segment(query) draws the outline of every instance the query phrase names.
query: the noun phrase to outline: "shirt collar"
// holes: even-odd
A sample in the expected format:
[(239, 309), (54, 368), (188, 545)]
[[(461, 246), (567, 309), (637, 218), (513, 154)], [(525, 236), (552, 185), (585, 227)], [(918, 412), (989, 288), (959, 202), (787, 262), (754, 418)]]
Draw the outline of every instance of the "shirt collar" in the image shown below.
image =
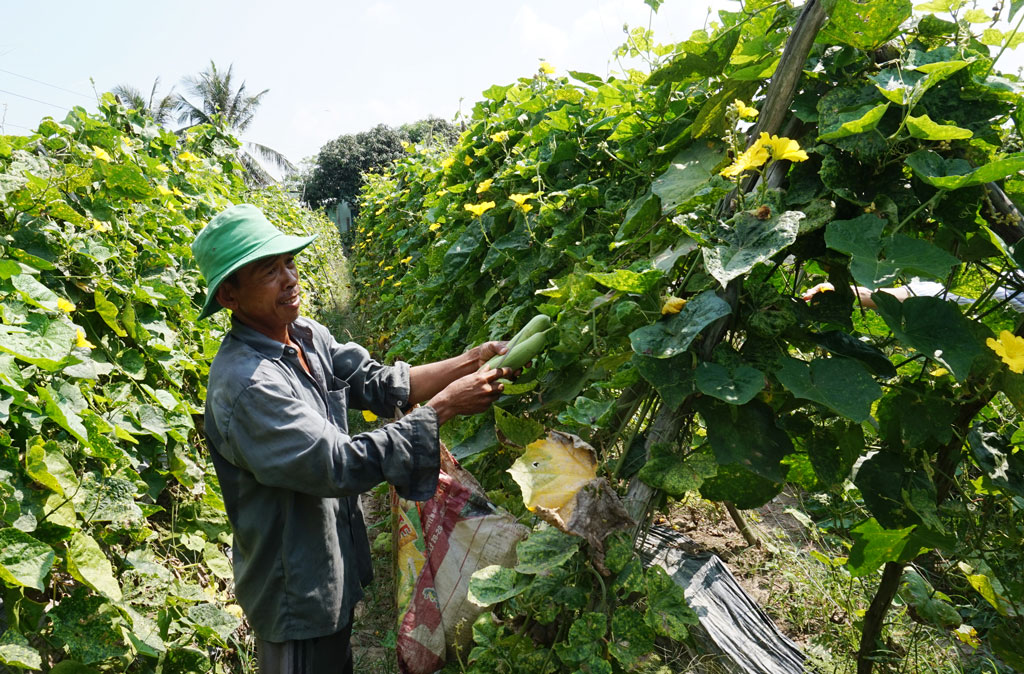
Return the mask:
[[(271, 338), (232, 317), (230, 335), (263, 354), (269, 358), (278, 359), (282, 358), (287, 345)], [(289, 325), (289, 331), (293, 339), (300, 340), (304, 343), (310, 340), (313, 331), (300, 318)]]

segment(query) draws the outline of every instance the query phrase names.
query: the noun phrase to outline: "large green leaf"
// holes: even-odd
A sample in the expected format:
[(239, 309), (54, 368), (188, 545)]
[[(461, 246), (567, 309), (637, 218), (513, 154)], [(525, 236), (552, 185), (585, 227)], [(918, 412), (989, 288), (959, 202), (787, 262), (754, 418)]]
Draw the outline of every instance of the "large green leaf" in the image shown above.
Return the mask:
[(684, 352), (703, 329), (718, 319), (731, 313), (730, 305), (711, 291), (706, 291), (688, 302), (679, 313), (650, 325), (637, 329), (630, 334), (630, 340), (634, 353), (661, 359), (669, 358)]
[(1024, 499), (1024, 453), (1013, 451), (1013, 447), (1006, 438), (979, 425), (974, 427), (968, 435), (968, 443), (975, 461), (994, 486)]
[(688, 625), (695, 625), (699, 623), (698, 615), (687, 604), (683, 588), (678, 584), (658, 565), (653, 565), (647, 571), (645, 575), (648, 604), (645, 620), (657, 633), (678, 641), (686, 639), (688, 635)]
[(693, 360), (690, 354), (685, 353), (666, 359), (662, 359), (650, 356), (645, 356), (633, 353), (632, 362), (641, 376), (653, 386), (665, 404), (672, 408), (678, 407), (686, 397), (695, 391)]
[(12, 668), (32, 670), (41, 670), (42, 660), (40, 653), (30, 645), (29, 641), (20, 633), (9, 627), (0, 638), (0, 662)]
[(586, 275), (609, 288), (622, 292), (641, 295), (649, 292), (660, 282), (664, 275), (660, 270), (652, 269), (639, 272), (623, 269), (610, 272), (593, 272)]
[(30, 274), (22, 273), (12, 277), (11, 282), (20, 295), (28, 304), (50, 311), (59, 311), (58, 303), (59, 297), (51, 290)]
[(494, 407), (495, 425), (509, 443), (519, 446), (524, 447), (545, 434), (545, 426), (529, 419), (514, 416), (499, 407)]
[(882, 396), (882, 390), (860, 362), (843, 358), (816, 359), (808, 363), (792, 358), (785, 358), (776, 372), (779, 382), (799, 398), (815, 401), (856, 422), (863, 422), (870, 418), (872, 403)]
[(912, 526), (899, 529), (884, 529), (873, 517), (855, 526), (850, 530), (855, 543), (850, 551), (847, 567), (853, 577), (864, 577), (874, 572), (887, 562), (906, 562), (916, 557), (927, 549), (914, 534), (916, 527)]
[(720, 75), (728, 63), (742, 33), (737, 27), (723, 33), (710, 43), (687, 42), (682, 45), (683, 51), (667, 64), (651, 74), (645, 84), (653, 86), (666, 82), (679, 82), (696, 75), (706, 77)]
[(756, 265), (768, 261), (773, 255), (795, 242), (799, 229), (799, 222), (805, 215), (798, 211), (788, 211), (763, 219), (745, 211), (737, 214), (732, 227), (722, 233), (723, 244), (703, 249), (703, 257), (706, 270), (724, 287), (731, 280), (748, 272)]
[(941, 629), (952, 629), (958, 627), (962, 622), (961, 616), (949, 602), (949, 598), (942, 593), (937, 591), (915, 569), (906, 569), (903, 574), (899, 595), (906, 603), (914, 608), (918, 616), (927, 622)]
[(112, 565), (96, 541), (86, 533), (78, 532), (73, 535), (68, 547), (67, 564), (69, 572), (77, 579), (112, 601), (121, 601), (122, 595), (120, 586), (114, 577)]
[(187, 615), (193, 626), (200, 635), (219, 641), (222, 645), (227, 645), (233, 633), (241, 624), (241, 620), (237, 617), (210, 603), (202, 603), (188, 608)]
[(815, 426), (805, 438), (805, 445), (810, 463), (818, 480), (825, 486), (841, 484), (849, 477), (856, 461), (864, 451), (865, 444), (863, 431), (861, 425), (843, 421), (829, 426)]
[(20, 326), (21, 330), (14, 330), (0, 325), (0, 350), (12, 354), (21, 360), (38, 366), (52, 372), (61, 369), (75, 342), (77, 333), (75, 328), (63, 315), (53, 318), (40, 314), (34, 313), (29, 315), (27, 323)]
[(712, 180), (714, 169), (725, 159), (726, 148), (721, 142), (694, 142), (676, 155), (667, 169), (652, 182), (652, 192), (660, 198), (662, 213), (672, 213), (680, 206), (692, 200)]
[(11, 585), (28, 587), (42, 591), (46, 589), (45, 580), (54, 562), (55, 554), (52, 548), (23, 532), (13, 528), (0, 529), (0, 579)]
[(733, 464), (741, 466), (773, 482), (783, 482), (786, 473), (781, 463), (782, 459), (793, 451), (793, 446), (787, 434), (776, 425), (775, 411), (765, 403), (755, 400), (741, 406), (725, 404), (709, 398), (703, 398), (698, 401), (697, 408), (705, 422), (708, 440), (719, 464)]
[(129, 650), (121, 631), (124, 621), (116, 609), (102, 597), (88, 593), (88, 589), (80, 588), (70, 596), (65, 598), (48, 613), (53, 625), (53, 636), (66, 645), (72, 658), (86, 665), (97, 663), (113, 658), (128, 656)]
[(503, 567), (499, 565), (492, 565), (476, 570), (470, 578), (467, 597), (470, 601), (479, 606), (489, 606), (521, 594), (528, 586), (528, 578), (510, 568)]
[(869, 103), (857, 107), (851, 110), (838, 112), (832, 119), (829, 125), (832, 129), (819, 135), (819, 140), (826, 141), (831, 141), (866, 132), (875, 129), (887, 110), (890, 104), (884, 103), (876, 106)]
[(705, 480), (700, 489), (701, 497), (713, 501), (730, 501), (737, 507), (743, 509), (757, 508), (770, 501), (782, 491), (784, 483), (774, 481), (756, 474), (737, 464), (720, 465), (715, 476)]
[(30, 444), (26, 452), (26, 472), (29, 477), (59, 495), (71, 494), (78, 485), (78, 480), (74, 470), (61, 451), (56, 442), (50, 441), (45, 443), (39, 442)]
[(739, 80), (729, 79), (722, 83), (718, 91), (705, 102), (693, 124), (693, 137), (699, 139), (710, 137), (716, 141), (724, 135), (728, 107), (737, 99), (748, 102), (761, 85), (760, 81), (754, 80)]
[(547, 527), (532, 532), (529, 537), (517, 544), (517, 552), (518, 564), (514, 567), (517, 572), (527, 574), (538, 574), (557, 568), (567, 561), (578, 549), (582, 539), (562, 532), (552, 527)]
[(638, 478), (652, 487), (659, 489), (674, 498), (682, 499), (687, 493), (698, 490), (706, 478), (713, 477), (717, 472), (717, 463), (712, 453), (705, 449), (684, 457), (675, 452), (670, 445), (656, 444), (651, 450), (651, 456), (637, 474)]
[(661, 203), (658, 195), (652, 192), (647, 192), (635, 200), (626, 211), (624, 218), (615, 235), (615, 241), (621, 241), (633, 236), (645, 234), (658, 218), (661, 212)]
[(876, 48), (893, 36), (903, 22), (911, 16), (912, 4), (909, 0), (838, 0), (827, 5), (828, 21), (821, 31), (819, 39), (835, 43), (845, 44), (868, 51)]
[(55, 390), (50, 386), (36, 388), (40, 401), (44, 403), (47, 416), (58, 424), (72, 435), (85, 446), (91, 446), (87, 430), (83, 424), (79, 413), (88, 407), (79, 389), (72, 384), (66, 382), (61, 384), (59, 390)]
[(916, 117), (909, 115), (906, 122), (907, 127), (912, 137), (926, 140), (945, 141), (970, 138), (974, 135), (972, 131), (953, 125), (942, 124), (935, 122), (927, 115)]
[(892, 363), (881, 350), (845, 332), (835, 330), (811, 335), (811, 337), (816, 344), (833, 354), (855, 359), (865, 365), (871, 373), (877, 376), (888, 378), (896, 376), (897, 372)]
[(611, 629), (611, 639), (609, 643), (609, 651), (614, 658), (625, 667), (630, 667), (649, 654), (654, 648), (654, 633), (650, 626), (646, 624), (641, 614), (630, 607), (621, 607), (612, 614)]
[(696, 385), (701, 392), (719, 399), (725, 402), (736, 405), (743, 405), (753, 399), (756, 394), (764, 388), (765, 384), (764, 374), (755, 368), (743, 365), (730, 369), (712, 362), (701, 362), (696, 371)]
[(895, 336), (906, 346), (914, 349), (944, 365), (958, 381), (963, 381), (967, 376), (974, 361), (982, 352), (982, 347), (975, 337), (970, 323), (961, 313), (956, 304), (933, 297), (912, 297), (902, 302), (884, 292), (876, 292), (872, 296), (881, 315)]
[(962, 159), (946, 159), (931, 150), (919, 150), (907, 157), (906, 163), (918, 178), (930, 185), (945, 190), (953, 190), (1001, 180), (1024, 169), (1024, 153), (1014, 153), (976, 168), (971, 167), (969, 163)]

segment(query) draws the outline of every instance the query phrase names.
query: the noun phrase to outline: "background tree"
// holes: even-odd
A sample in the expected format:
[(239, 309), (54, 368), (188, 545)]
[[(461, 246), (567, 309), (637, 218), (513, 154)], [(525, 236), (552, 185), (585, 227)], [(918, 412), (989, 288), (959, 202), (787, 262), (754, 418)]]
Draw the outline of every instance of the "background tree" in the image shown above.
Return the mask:
[[(209, 67), (195, 76), (186, 76), (182, 82), (189, 96), (177, 94), (175, 102), (179, 123), (186, 124), (186, 128), (200, 124), (212, 124), (239, 133), (243, 132), (250, 126), (263, 97), (270, 89), (265, 89), (254, 95), (248, 94), (244, 80), (235, 90), (233, 79), (233, 64), (225, 71), (218, 70), (216, 64), (211, 60)], [(265, 185), (276, 181), (259, 162), (258, 158), (286, 171), (294, 171), (295, 167), (283, 154), (265, 145), (251, 141), (245, 141), (238, 154), (239, 159), (246, 170), (247, 181), (254, 184)]]
[(396, 128), (381, 124), (366, 132), (342, 135), (324, 145), (316, 157), (311, 170), (305, 175), (303, 189), (303, 200), (314, 208), (332, 205), (345, 200), (354, 210), (358, 207), (356, 197), (363, 184), (363, 173), (384, 169), (404, 153), (403, 142), (450, 145), (457, 141), (460, 133), (456, 127), (447, 121), (435, 118), (428, 118)]
[(166, 126), (170, 123), (177, 104), (177, 98), (174, 94), (172, 86), (171, 91), (159, 98), (157, 92), (160, 82), (160, 78), (156, 77), (147, 100), (140, 89), (131, 85), (117, 85), (111, 90), (120, 100), (126, 106), (143, 112), (150, 116), (156, 123), (162, 126)]

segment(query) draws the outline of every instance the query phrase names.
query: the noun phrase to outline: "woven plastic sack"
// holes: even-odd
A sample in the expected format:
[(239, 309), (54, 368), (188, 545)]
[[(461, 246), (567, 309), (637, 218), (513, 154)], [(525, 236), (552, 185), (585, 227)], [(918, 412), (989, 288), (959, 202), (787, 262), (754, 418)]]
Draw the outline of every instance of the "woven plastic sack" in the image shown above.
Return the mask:
[(401, 499), (391, 490), (396, 572), (396, 593), (398, 608), (397, 651), (399, 670), (405, 674), (428, 674), (440, 670), (457, 649), (466, 649), (472, 640), (472, 624), (485, 609), (467, 600), (468, 583), (474, 571), (490, 565), (515, 566), (515, 545), (527, 536), (529, 529), (492, 504), (475, 478), (459, 465), (442, 444), (441, 449), (441, 469), (437, 490), (431, 499), (421, 503)]

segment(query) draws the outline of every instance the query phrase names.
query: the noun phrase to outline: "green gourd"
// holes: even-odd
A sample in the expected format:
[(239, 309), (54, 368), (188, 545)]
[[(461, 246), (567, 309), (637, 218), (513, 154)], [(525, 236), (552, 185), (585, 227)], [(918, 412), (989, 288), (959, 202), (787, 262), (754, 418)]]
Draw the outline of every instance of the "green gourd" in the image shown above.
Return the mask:
[(551, 327), (551, 320), (548, 316), (541, 314), (530, 320), (508, 343), (506, 353), (492, 357), (481, 369), (495, 369), (503, 367), (517, 369), (523, 366), (541, 352), (546, 345), (546, 333)]

